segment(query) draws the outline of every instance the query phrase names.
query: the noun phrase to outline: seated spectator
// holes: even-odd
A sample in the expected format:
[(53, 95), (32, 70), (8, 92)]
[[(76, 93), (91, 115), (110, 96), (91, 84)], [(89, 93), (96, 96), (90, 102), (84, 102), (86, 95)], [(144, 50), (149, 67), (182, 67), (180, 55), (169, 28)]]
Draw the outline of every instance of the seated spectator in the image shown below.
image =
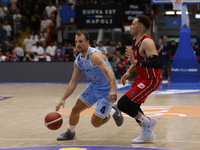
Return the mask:
[(53, 58), (53, 61), (64, 61), (64, 54), (61, 53), (61, 49), (57, 49), (55, 54)]
[(31, 38), (31, 34), (28, 34), (27, 38), (24, 39), (23, 44), (25, 52), (27, 52), (27, 50), (31, 50), (31, 49), (35, 43), (35, 41)]
[(49, 5), (45, 7), (45, 11), (46, 11), (49, 18), (51, 18), (51, 15), (57, 11), (57, 8), (53, 5), (51, 1), (47, 4)]
[(23, 61), (29, 62), (33, 62), (34, 60), (34, 56), (29, 49), (28, 49), (24, 58), (23, 57)]
[(95, 38), (92, 42), (91, 48), (92, 47), (96, 48), (98, 46), (97, 41)]
[(109, 57), (109, 61), (111, 61), (114, 55), (114, 53), (116, 50), (115, 41), (111, 40), (113, 41), (110, 41), (110, 46), (107, 47), (107, 53)]
[(39, 57), (39, 61), (51, 61), (51, 57), (47, 55), (47, 53), (48, 52), (44, 51), (43, 55)]
[(103, 41), (99, 41), (99, 45), (95, 48), (104, 52), (105, 55), (107, 52), (106, 48), (103, 46)]
[(53, 41), (51, 41), (49, 46), (47, 46), (46, 51), (47, 51), (47, 55), (49, 55), (53, 60), (53, 56), (55, 55), (56, 46), (55, 46)]
[(114, 69), (114, 72), (117, 79), (121, 79), (121, 77), (125, 74), (129, 67), (129, 62), (126, 60), (124, 55), (123, 54), (118, 62), (117, 60), (117, 63)]
[(112, 59), (112, 63), (113, 61), (115, 65), (121, 58), (121, 55), (119, 50), (115, 52)]
[(69, 44), (66, 43), (67, 46), (65, 48), (65, 55), (66, 61), (69, 61), (69, 58), (73, 58), (73, 49), (70, 42)]
[(21, 46), (22, 46), (21, 43), (18, 43), (18, 47), (15, 48), (16, 52), (17, 50), (17, 55), (19, 55), (22, 59), (24, 56), (24, 51)]
[(6, 61), (5, 60), (6, 56), (2, 54), (4, 53), (3, 52), (0, 48), (0, 62)]
[(48, 29), (49, 26), (53, 26), (54, 25), (52, 21), (49, 19), (48, 18), (45, 14), (43, 21), (42, 19), (40, 26), (40, 31), (43, 31), (44, 28)]
[(6, 41), (4, 41), (6, 45), (6, 48), (2, 50), (5, 52), (5, 51), (9, 51), (10, 53), (11, 54), (14, 48), (14, 47), (10, 42)]
[(0, 15), (3, 19), (4, 18), (8, 10), (8, 9), (7, 5), (6, 7), (4, 3), (0, 2)]
[(117, 43), (118, 45), (117, 50), (119, 50), (121, 55), (124, 55), (125, 53), (125, 51), (126, 47), (121, 43), (123, 42), (119, 41)]
[(6, 58), (5, 59), (6, 62), (11, 62), (12, 60), (12, 54), (11, 56), (10, 51), (6, 50), (5, 53)]
[(74, 61), (78, 55), (79, 53), (76, 48), (73, 48), (73, 54), (69, 56), (68, 61)]
[(0, 41), (1, 43), (4, 39), (4, 36), (7, 35), (7, 31), (3, 28), (4, 24), (2, 22), (0, 25)]
[(13, 49), (11, 57), (13, 58), (11, 60), (14, 62), (18, 61), (17, 62), (21, 61), (21, 58), (18, 54), (17, 56), (17, 51), (14, 49)]
[(43, 55), (44, 50), (40, 44), (41, 43), (37, 42), (36, 45), (31, 48), (31, 53), (34, 54), (34, 61), (39, 61), (39, 57)]
[(59, 49), (60, 49), (62, 54), (64, 55), (65, 53), (65, 48), (61, 42), (59, 42), (57, 47), (56, 50)]
[(42, 29), (44, 30), (40, 32), (40, 37), (39, 38), (41, 43), (45, 42), (45, 40), (47, 36), (47, 29), (45, 28)]
[(34, 30), (31, 30), (30, 37), (32, 39), (36, 42), (34, 43), (39, 42), (39, 38), (37, 34), (36, 34)]
[(196, 55), (200, 55), (200, 49), (197, 43), (194, 43), (194, 44), (193, 48)]

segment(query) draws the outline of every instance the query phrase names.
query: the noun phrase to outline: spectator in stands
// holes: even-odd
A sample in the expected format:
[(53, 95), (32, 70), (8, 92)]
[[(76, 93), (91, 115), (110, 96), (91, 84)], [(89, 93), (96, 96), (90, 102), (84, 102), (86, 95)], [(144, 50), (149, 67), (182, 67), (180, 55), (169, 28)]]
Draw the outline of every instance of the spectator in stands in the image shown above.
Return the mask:
[(95, 48), (98, 49), (104, 52), (105, 55), (107, 53), (107, 49), (103, 46), (103, 41), (99, 41), (99, 45)]
[(7, 35), (7, 31), (3, 28), (4, 24), (2, 22), (0, 25), (0, 42), (2, 43), (4, 40), (4, 36)]
[(41, 43), (44, 42), (45, 42), (45, 38), (47, 37), (47, 30), (48, 29), (44, 28), (43, 29), (40, 33), (40, 37), (39, 38)]
[(21, 58), (18, 54), (17, 56), (17, 52), (14, 48), (12, 51), (12, 56), (11, 54), (12, 59), (10, 59), (14, 62), (16, 62), (17, 60), (17, 62), (21, 61)]
[[(6, 56), (2, 54), (4, 53), (3, 52), (1, 48), (0, 50), (0, 62), (5, 61)], [(1, 44), (1, 43), (0, 42), (0, 44)]]
[(8, 10), (10, 13), (11, 14), (13, 15), (14, 14), (16, 10), (13, 10), (11, 6), (12, 5), (9, 5)]
[(48, 45), (46, 50), (48, 55), (53, 59), (54, 54), (55, 56), (56, 47), (57, 46), (55, 46), (53, 41), (51, 41), (49, 47)]
[(165, 62), (165, 55), (163, 43), (163, 39), (161, 37), (158, 41), (158, 44), (156, 45), (158, 53), (160, 60), (160, 65), (161, 63), (160, 70), (160, 74), (162, 80), (164, 77)]
[(200, 49), (197, 43), (194, 43), (194, 44), (193, 48), (196, 55), (200, 55)]
[(33, 62), (34, 60), (34, 56), (29, 49), (28, 49), (24, 58), (23, 57), (23, 61), (29, 62)]
[(97, 41), (95, 38), (92, 42), (91, 47), (92, 47), (96, 48), (98, 46)]
[(60, 49), (62, 54), (65, 55), (65, 48), (61, 42), (59, 42), (57, 47), (56, 50), (59, 49)]
[(39, 61), (39, 57), (43, 55), (44, 50), (40, 44), (41, 43), (37, 42), (36, 45), (31, 48), (31, 53), (34, 54), (34, 61)]
[(31, 17), (30, 24), (30, 28), (31, 32), (32, 30), (37, 34), (39, 30), (40, 26), (40, 21), (37, 19), (36, 19), (35, 15), (32, 15)]
[(11, 0), (1, 0), (2, 4), (3, 2), (5, 6), (8, 7), (9, 5), (9, 1)]
[(109, 61), (111, 61), (114, 55), (115, 50), (116, 52), (116, 47), (114, 42), (112, 39), (110, 42), (110, 46), (107, 47), (107, 53), (109, 57)]
[(170, 55), (173, 56), (174, 56), (177, 49), (177, 45), (175, 41), (171, 41), (170, 50)]
[(37, 0), (37, 4), (39, 7), (39, 14), (42, 14), (44, 12), (45, 8), (47, 5), (46, 5), (44, 0)]
[(32, 38), (35, 42), (35, 43), (40, 41), (39, 38), (39, 36), (33, 31), (35, 30), (31, 30), (30, 36), (31, 34), (30, 38)]
[(11, 12), (9, 11), (8, 10), (4, 18), (4, 22), (6, 20), (11, 27), (13, 28), (13, 14), (9, 13)]
[(11, 62), (12, 60), (12, 54), (11, 56), (10, 51), (6, 50), (5, 53), (6, 58), (5, 59), (6, 62)]
[(4, 3), (0, 2), (0, 16), (2, 16), (3, 20), (5, 16), (8, 10), (8, 9), (5, 5)]
[(124, 55), (125, 54), (125, 50), (126, 48), (122, 43), (121, 41), (118, 41), (117, 44), (118, 45), (117, 50), (119, 50), (121, 55)]
[(17, 43), (19, 39), (19, 35), (21, 34), (21, 23), (22, 17), (20, 13), (20, 11), (18, 8), (15, 12), (14, 16), (13, 14), (14, 29), (14, 39)]
[(162, 38), (163, 40), (164, 51), (165, 59), (165, 63), (167, 75), (167, 77), (168, 83), (170, 80), (170, 74), (171, 66), (170, 68), (171, 63), (170, 60), (170, 44), (167, 40), (168, 37), (165, 33)]
[(28, 34), (27, 38), (25, 39), (24, 39), (23, 43), (25, 52), (27, 52), (27, 50), (31, 50), (31, 49), (35, 43), (35, 41), (31, 38), (31, 34)]
[(121, 77), (125, 74), (129, 67), (129, 63), (127, 59), (126, 60), (124, 55), (122, 55), (120, 59), (119, 58), (119, 62), (118, 60), (114, 68), (114, 72), (117, 79), (121, 79)]
[(14, 12), (17, 8), (17, 1), (19, 0), (9, 0), (10, 1), (10, 5), (11, 5), (13, 11), (14, 9)]
[(76, 48), (73, 48), (73, 54), (70, 58), (69, 56), (69, 61), (74, 61), (78, 55), (79, 53)]
[(4, 41), (6, 45), (6, 48), (2, 50), (5, 51), (3, 52), (9, 51), (9, 56), (11, 54), (14, 48), (14, 45), (12, 44), (8, 41)]
[(48, 18), (51, 18), (51, 15), (57, 11), (57, 8), (53, 5), (51, 1), (47, 4), (49, 5), (45, 7), (45, 11), (47, 12)]
[(112, 63), (113, 61), (115, 65), (121, 58), (121, 55), (119, 50), (117, 50), (118, 51), (115, 51), (112, 59)]
[(53, 58), (53, 61), (64, 61), (64, 54), (62, 54), (61, 49), (58, 48), (56, 51), (56, 52)]
[(49, 61), (47, 62), (51, 61), (51, 57), (47, 55), (47, 53), (48, 52), (44, 51), (42, 56), (39, 57), (39, 61), (41, 59), (43, 59), (43, 61)]
[(4, 28), (7, 32), (7, 36), (10, 40), (12, 36), (12, 29), (11, 25), (9, 25), (7, 20), (4, 21), (3, 30)]
[(42, 19), (40, 26), (40, 30), (41, 32), (44, 28), (48, 29), (49, 26), (53, 26), (53, 24), (51, 20), (49, 19), (48, 18), (45, 14), (43, 21)]
[(65, 43), (65, 55), (66, 61), (70, 61), (71, 58), (73, 58), (73, 49), (71, 43)]
[(22, 59), (24, 56), (24, 51), (21, 46), (23, 45), (20, 43), (18, 43), (18, 47), (15, 48), (15, 49), (17, 53), (17, 55), (19, 55)]

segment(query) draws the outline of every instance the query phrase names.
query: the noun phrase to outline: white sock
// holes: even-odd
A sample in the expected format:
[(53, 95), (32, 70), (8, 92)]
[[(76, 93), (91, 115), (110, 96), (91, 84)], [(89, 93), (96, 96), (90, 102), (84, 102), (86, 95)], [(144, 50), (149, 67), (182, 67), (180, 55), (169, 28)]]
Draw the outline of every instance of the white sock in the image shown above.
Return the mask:
[(110, 114), (111, 118), (116, 111), (114, 108), (111, 108)]
[(77, 126), (69, 125), (69, 129), (72, 133), (73, 132), (75, 131), (75, 127)]
[(146, 124), (145, 123), (149, 122), (149, 119), (145, 116), (142, 114), (140, 118), (137, 120), (141, 121), (142, 124)]

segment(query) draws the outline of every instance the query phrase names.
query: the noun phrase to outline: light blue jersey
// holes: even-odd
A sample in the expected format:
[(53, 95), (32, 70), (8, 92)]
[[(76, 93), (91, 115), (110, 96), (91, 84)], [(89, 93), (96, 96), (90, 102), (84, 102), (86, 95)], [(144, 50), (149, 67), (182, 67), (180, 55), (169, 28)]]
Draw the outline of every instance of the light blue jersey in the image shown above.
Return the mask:
[[(108, 94), (110, 93), (110, 84), (107, 78), (104, 74), (97, 66), (93, 66), (91, 63), (90, 58), (91, 53), (95, 51), (97, 51), (103, 53), (101, 51), (94, 48), (89, 47), (89, 50), (85, 58), (81, 58), (81, 52), (77, 57), (75, 61), (79, 69), (86, 74), (87, 79), (90, 83), (87, 86), (81, 93), (78, 97), (78, 99), (82, 101), (83, 103), (89, 107), (93, 106), (97, 101), (97, 106), (95, 110), (94, 114), (103, 119), (107, 116), (108, 118), (112, 105), (108, 98)], [(110, 68), (112, 71), (112, 68), (106, 57), (106, 60), (105, 60), (107, 64)]]
[[(93, 66), (91, 63), (90, 58), (91, 53), (95, 51), (97, 51), (101, 53), (103, 53), (103, 52), (97, 49), (90, 47), (88, 52), (85, 58), (81, 58), (81, 54), (80, 52), (76, 59), (76, 63), (78, 67), (79, 67), (81, 71), (85, 73), (88, 81), (92, 83), (93, 87), (96, 89), (105, 89), (110, 88), (110, 84), (107, 78), (104, 74), (97, 66)], [(105, 60), (107, 64), (110, 68), (112, 71), (112, 68), (109, 62), (106, 57), (106, 60)]]

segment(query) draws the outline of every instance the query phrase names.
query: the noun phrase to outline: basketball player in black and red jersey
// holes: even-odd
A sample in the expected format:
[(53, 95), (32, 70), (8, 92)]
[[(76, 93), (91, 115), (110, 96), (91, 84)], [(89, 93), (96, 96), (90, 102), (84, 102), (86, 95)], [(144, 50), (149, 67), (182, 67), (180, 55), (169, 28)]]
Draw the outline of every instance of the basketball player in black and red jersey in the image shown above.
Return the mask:
[(160, 73), (160, 62), (155, 43), (154, 42), (148, 34), (147, 36), (147, 31), (150, 27), (150, 21), (148, 17), (144, 15), (138, 15), (132, 22), (130, 29), (130, 34), (134, 37), (132, 46), (132, 50), (126, 48), (126, 56), (130, 59), (131, 65), (127, 72), (123, 75), (122, 80), (123, 85), (125, 84), (125, 80), (130, 76), (130, 73), (136, 69), (138, 74), (131, 89), (124, 95), (119, 99), (118, 104), (118, 108), (123, 112), (136, 119), (138, 123), (142, 128), (142, 134), (137, 138), (132, 140), (132, 143), (139, 143), (153, 141), (156, 137), (154, 133), (153, 134), (153, 129), (156, 124), (157, 120), (153, 117), (146, 117), (140, 107), (142, 103), (144, 103), (148, 95), (150, 94), (158, 88), (161, 82)]

